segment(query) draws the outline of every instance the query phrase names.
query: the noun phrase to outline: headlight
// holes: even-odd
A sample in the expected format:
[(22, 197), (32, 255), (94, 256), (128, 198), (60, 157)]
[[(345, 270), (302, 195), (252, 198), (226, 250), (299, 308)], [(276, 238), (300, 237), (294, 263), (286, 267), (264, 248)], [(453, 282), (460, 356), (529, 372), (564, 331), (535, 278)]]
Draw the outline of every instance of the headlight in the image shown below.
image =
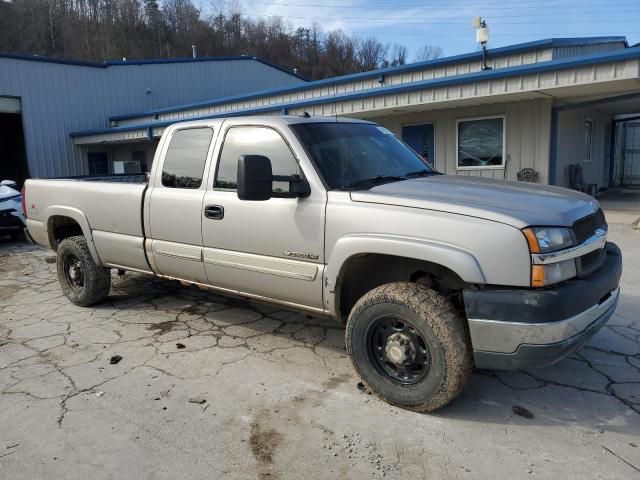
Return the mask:
[(569, 230), (567, 228), (549, 227), (536, 227), (534, 228), (528, 228), (523, 231), (528, 243), (529, 247), (531, 253), (548, 253), (567, 248), (573, 245), (573, 240)]
[[(523, 230), (531, 254), (544, 254), (559, 251), (573, 246), (573, 239), (569, 229), (560, 227), (534, 227)], [(557, 283), (572, 278), (576, 276), (576, 269), (575, 258), (563, 261), (550, 263), (543, 265), (538, 264), (532, 265), (531, 274), (531, 287), (541, 287)]]

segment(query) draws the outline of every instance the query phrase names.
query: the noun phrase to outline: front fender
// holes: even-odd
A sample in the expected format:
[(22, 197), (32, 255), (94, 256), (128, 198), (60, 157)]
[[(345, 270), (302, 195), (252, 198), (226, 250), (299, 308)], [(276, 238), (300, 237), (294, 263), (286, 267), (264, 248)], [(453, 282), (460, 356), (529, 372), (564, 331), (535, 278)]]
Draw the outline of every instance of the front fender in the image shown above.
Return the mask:
[(95, 263), (100, 266), (102, 265), (101, 261), (94, 243), (90, 225), (87, 218), (81, 210), (73, 207), (58, 205), (47, 206), (44, 212), (44, 223), (49, 241), (50, 247), (54, 249), (56, 248), (55, 242), (53, 236), (53, 231), (51, 225), (52, 221), (52, 217), (57, 216), (69, 217), (77, 222), (81, 228), (86, 240), (88, 248)]
[(354, 234), (344, 236), (337, 241), (332, 250), (328, 261), (324, 285), (325, 308), (335, 315), (335, 303), (336, 286), (343, 267), (350, 258), (359, 254), (382, 254), (410, 258), (434, 263), (446, 267), (454, 272), (464, 281), (468, 283), (481, 284), (486, 283), (486, 278), (476, 258), (468, 251), (454, 245), (418, 238), (381, 234)]

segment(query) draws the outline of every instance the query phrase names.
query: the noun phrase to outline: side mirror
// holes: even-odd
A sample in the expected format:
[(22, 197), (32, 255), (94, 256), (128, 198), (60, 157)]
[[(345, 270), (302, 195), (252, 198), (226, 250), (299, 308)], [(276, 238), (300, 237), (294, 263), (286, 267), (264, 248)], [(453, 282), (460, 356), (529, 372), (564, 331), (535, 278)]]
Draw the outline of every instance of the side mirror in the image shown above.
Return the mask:
[(271, 162), (269, 158), (261, 155), (243, 155), (239, 157), (237, 169), (237, 194), (239, 199), (253, 201), (264, 201), (272, 198), (272, 186), (273, 178)]

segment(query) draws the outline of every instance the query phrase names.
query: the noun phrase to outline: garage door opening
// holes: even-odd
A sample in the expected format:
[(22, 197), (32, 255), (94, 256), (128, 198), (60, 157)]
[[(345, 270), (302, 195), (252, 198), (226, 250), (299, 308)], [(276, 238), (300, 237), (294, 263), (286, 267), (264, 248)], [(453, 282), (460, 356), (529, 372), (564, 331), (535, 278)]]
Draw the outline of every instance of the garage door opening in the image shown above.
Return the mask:
[(17, 181), (19, 188), (29, 176), (25, 146), (21, 113), (4, 113), (0, 110), (0, 180), (7, 179)]

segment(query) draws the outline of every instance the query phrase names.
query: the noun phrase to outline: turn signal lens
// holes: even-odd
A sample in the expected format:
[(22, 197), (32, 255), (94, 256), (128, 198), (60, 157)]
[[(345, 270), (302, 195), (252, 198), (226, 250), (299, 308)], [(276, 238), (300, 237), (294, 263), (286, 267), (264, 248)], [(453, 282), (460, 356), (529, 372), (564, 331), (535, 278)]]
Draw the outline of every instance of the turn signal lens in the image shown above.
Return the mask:
[(531, 274), (531, 287), (539, 287), (546, 286), (558, 283), (576, 276), (576, 272), (575, 259), (570, 259), (561, 262), (546, 264), (548, 265), (532, 265)]
[(527, 240), (530, 252), (531, 253), (540, 253), (540, 250), (535, 232), (531, 229), (528, 228), (523, 230), (523, 232)]
[(531, 287), (541, 287), (545, 285), (545, 273), (544, 266), (540, 265), (533, 265), (531, 273)]

